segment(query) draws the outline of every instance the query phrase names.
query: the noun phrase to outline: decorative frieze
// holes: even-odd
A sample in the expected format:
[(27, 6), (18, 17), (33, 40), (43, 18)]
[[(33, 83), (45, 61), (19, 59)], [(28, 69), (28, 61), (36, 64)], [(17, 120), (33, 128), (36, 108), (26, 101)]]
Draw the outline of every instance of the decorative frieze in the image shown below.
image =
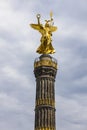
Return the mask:
[(55, 101), (51, 99), (39, 99), (37, 100), (36, 101), (36, 106), (43, 105), (50, 105), (54, 107), (55, 107)]

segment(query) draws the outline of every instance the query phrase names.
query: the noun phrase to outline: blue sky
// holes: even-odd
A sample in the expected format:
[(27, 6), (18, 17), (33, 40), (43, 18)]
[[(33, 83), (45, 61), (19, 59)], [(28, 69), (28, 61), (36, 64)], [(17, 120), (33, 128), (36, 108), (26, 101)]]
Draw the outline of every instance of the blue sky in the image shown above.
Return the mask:
[(40, 34), (34, 30), (28, 25), (31, 23), (36, 23), (37, 21), (36, 16), (37, 12), (41, 14), (41, 21), (44, 25), (44, 20), (49, 18), (49, 14), (52, 9), (54, 16), (54, 22), (55, 26), (58, 26), (58, 30), (53, 35), (53, 45), (57, 52), (53, 55), (58, 61), (58, 71), (55, 84), (56, 88), (56, 129), (63, 130), (87, 130), (87, 0), (38, 0), (0, 0), (0, 130), (25, 130), (34, 129), (34, 118), (35, 96), (35, 78), (33, 72), (33, 64), (36, 57), (40, 56), (35, 52), (40, 43)]

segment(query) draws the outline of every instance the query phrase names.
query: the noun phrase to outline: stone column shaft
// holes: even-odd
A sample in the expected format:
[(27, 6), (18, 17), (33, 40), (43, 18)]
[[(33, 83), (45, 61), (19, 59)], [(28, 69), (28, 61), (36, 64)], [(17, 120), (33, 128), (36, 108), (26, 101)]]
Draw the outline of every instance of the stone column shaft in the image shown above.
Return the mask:
[(36, 79), (36, 95), (35, 112), (35, 130), (55, 130), (55, 101), (55, 85), (54, 87), (55, 78), (57, 70), (57, 62), (53, 61), (51, 56), (47, 55), (44, 55), (40, 56), (38, 61), (35, 61), (34, 66), (34, 72)]

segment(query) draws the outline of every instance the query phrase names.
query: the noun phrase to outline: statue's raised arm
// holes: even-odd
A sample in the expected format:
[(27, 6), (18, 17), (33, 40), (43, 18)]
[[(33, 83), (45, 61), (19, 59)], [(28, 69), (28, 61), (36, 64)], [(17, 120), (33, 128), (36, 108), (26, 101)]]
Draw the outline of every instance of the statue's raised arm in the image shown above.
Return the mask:
[(30, 25), (33, 29), (37, 30), (42, 34), (43, 34), (44, 28), (42, 24), (40, 24), (40, 16), (41, 18), (40, 14), (37, 14), (37, 19), (38, 23), (36, 24), (30, 24)]
[(51, 16), (50, 20), (45, 20), (46, 24), (45, 22), (45, 25), (42, 25), (40, 22), (40, 16), (41, 18), (40, 14), (37, 14), (37, 18), (38, 22), (37, 24), (30, 24), (30, 25), (33, 29), (38, 30), (41, 34), (42, 35), (41, 38), (40, 42), (41, 40), (41, 45), (38, 47), (37, 52), (37, 53), (42, 54), (50, 54), (55, 53), (55, 50), (52, 45), (52, 37), (51, 39), (52, 35), (52, 31), (53, 32), (57, 30), (57, 27), (55, 26), (53, 26), (53, 21), (52, 14), (50, 14), (50, 18)]

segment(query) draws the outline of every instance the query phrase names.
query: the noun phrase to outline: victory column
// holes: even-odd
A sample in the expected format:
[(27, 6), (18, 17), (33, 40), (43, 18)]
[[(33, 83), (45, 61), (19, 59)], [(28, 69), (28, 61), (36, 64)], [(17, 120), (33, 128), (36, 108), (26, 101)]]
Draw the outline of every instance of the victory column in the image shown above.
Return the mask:
[(51, 54), (55, 53), (55, 50), (52, 45), (52, 33), (57, 30), (57, 27), (53, 25), (53, 22), (52, 13), (50, 13), (50, 20), (45, 20), (45, 25), (41, 24), (40, 21), (40, 14), (37, 14), (37, 18), (38, 22), (37, 24), (30, 24), (32, 28), (40, 32), (41, 33), (41, 37), (40, 41), (41, 43), (39, 47), (37, 48), (36, 52), (40, 54), (41, 54), (39, 58), (35, 59), (34, 66), (34, 72), (36, 80), (36, 94), (35, 111), (35, 130), (56, 130), (55, 117), (55, 87), (54, 82), (55, 84), (55, 79), (57, 71), (57, 63), (56, 58), (55, 60), (52, 56), (48, 55)]

